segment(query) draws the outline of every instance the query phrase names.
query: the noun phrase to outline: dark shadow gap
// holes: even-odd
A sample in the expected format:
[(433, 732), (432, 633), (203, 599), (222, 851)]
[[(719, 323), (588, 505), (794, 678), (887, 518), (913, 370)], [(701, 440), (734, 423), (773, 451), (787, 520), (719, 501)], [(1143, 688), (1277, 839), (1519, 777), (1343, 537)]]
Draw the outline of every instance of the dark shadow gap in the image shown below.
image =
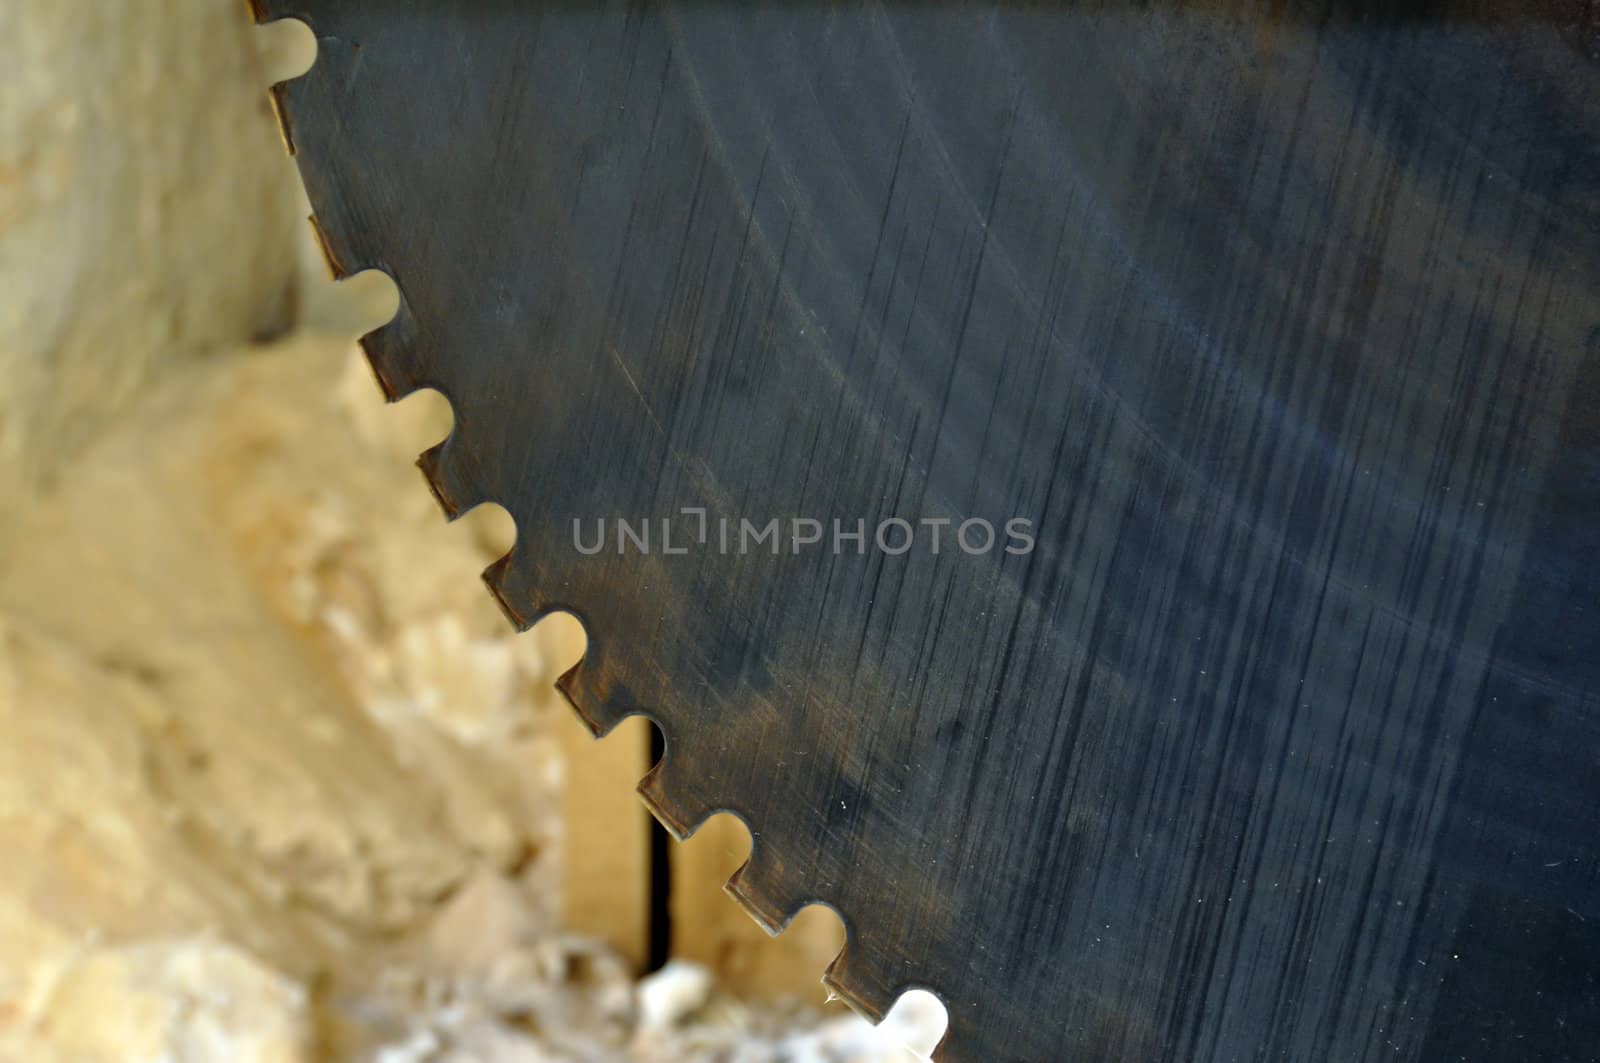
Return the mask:
[[(671, 957), (672, 939), (671, 887), (671, 837), (662, 825), (651, 817), (649, 844), (648, 946), (647, 959), (647, 972), (654, 972), (664, 967)], [(661, 730), (653, 727), (650, 731), (650, 763), (659, 764), (665, 754), (665, 743)]]

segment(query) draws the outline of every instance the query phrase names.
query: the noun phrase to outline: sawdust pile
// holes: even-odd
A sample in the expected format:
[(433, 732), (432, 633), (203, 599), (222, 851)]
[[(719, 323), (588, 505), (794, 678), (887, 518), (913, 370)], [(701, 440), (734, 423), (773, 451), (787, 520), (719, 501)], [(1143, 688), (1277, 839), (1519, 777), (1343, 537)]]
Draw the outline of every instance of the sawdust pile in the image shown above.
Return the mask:
[(298, 257), (291, 227), (300, 213), (296, 189), (272, 122), (252, 33), (236, 0), (142, 0), (134, 4), (93, 0), (4, 0), (0, 10), (0, 497), (48, 479), (94, 438), (108, 418), (140, 401), (147, 385), (165, 372), (233, 348), (242, 340), (281, 333), (294, 319)]
[(704, 970), (678, 963), (640, 984), (602, 946), (564, 936), (555, 917), (563, 769), (553, 728), (571, 724), (549, 685), (558, 662), (538, 633), (514, 636), (476, 577), (501, 547), (498, 528), (446, 526), (406, 457), (443, 431), (441, 407), (418, 402), (385, 409), (361, 359), (342, 341), (303, 339), (177, 373), (18, 518), (0, 566), (0, 940), (0, 1058), (11, 1060), (291, 1061), (786, 1060), (904, 1060), (899, 1032), (798, 1008), (749, 1008), (719, 991)]

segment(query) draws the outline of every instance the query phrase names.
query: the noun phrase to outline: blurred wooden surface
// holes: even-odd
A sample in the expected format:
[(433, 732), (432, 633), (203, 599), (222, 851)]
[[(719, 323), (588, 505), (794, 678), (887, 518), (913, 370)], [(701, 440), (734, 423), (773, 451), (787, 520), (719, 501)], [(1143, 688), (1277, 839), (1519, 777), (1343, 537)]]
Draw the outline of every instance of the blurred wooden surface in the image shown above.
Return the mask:
[[(598, 938), (615, 948), (637, 972), (644, 970), (649, 956), (650, 908), (649, 814), (635, 795), (636, 784), (649, 768), (648, 725), (633, 720), (598, 742), (574, 713), (564, 711), (556, 725), (566, 769), (562, 818), (564, 835), (562, 917), (565, 927), (575, 933)], [(561, 669), (579, 658), (583, 645), (582, 628), (569, 617), (552, 617), (535, 630), (546, 651)]]

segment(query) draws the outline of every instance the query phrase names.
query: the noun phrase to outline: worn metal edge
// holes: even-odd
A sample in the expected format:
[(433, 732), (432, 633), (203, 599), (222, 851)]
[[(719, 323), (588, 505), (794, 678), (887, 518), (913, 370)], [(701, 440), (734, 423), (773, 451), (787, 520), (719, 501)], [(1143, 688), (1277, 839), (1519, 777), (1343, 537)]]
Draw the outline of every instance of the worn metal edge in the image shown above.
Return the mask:
[[(639, 707), (614, 712), (593, 695), (584, 680), (593, 670), (584, 668), (596, 652), (596, 634), (585, 625), (588, 642), (583, 658), (556, 681), (556, 688), (592, 734), (600, 740), (628, 716), (646, 716), (662, 735), (665, 752), (636, 787), (641, 802), (677, 841), (688, 840), (709, 817), (724, 812), (734, 815), (751, 835), (751, 856), (727, 881), (722, 890), (761, 928), (773, 937), (783, 932), (803, 908), (820, 904), (836, 912), (845, 928), (845, 944), (819, 978), (830, 995), (873, 1024), (879, 1024), (900, 997), (914, 989), (930, 993), (940, 1000), (951, 1020), (930, 1058), (938, 1063), (974, 1058), (953, 1041), (956, 1026), (949, 996), (938, 989), (935, 980), (917, 978), (886, 983), (868, 973), (885, 965), (872, 962), (846, 910), (828, 896), (797, 889), (782, 870), (787, 864), (771, 836), (751, 828), (752, 815), (736, 807), (689, 800), (674, 779), (672, 747), (675, 736), (660, 718)], [(358, 341), (387, 400), (393, 403), (424, 387), (437, 391), (449, 402), (457, 427), (461, 416), (446, 388), (418, 379), (404, 368), (404, 347), (417, 333), (399, 280), (380, 263), (354, 263), (345, 250), (349, 243), (312, 212), (309, 222), (330, 274), (336, 282), (373, 269), (389, 275), (399, 294), (399, 308), (391, 321), (364, 334)], [(417, 464), (446, 518), (453, 521), (480, 504), (496, 502), (491, 492), (470, 487), (450, 460), (456, 428), (444, 440), (420, 454)], [(584, 620), (581, 607), (541, 601), (532, 611), (516, 607), (504, 583), (518, 550), (515, 546), (483, 571), (483, 580), (515, 629), (525, 632), (545, 616), (564, 611)], [(267, 90), (286, 152), (302, 167), (293, 135), (291, 84), (311, 76), (317, 62), (298, 78), (274, 84)], [(313, 16), (290, 0), (243, 0), (257, 26), (288, 19), (304, 22), (315, 31)]]

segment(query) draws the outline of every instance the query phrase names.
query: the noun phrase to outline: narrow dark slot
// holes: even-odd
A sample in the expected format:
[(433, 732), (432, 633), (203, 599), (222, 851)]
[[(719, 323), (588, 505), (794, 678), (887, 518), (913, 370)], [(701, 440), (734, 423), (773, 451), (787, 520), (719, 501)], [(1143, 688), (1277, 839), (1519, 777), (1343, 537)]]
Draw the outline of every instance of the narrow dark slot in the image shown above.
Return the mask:
[[(660, 969), (669, 961), (672, 944), (671, 909), (671, 838), (665, 829), (651, 817), (649, 840), (649, 872), (648, 929), (649, 935), (648, 970), (652, 972)], [(651, 727), (650, 760), (652, 764), (659, 763), (665, 752), (664, 740), (659, 730)]]

